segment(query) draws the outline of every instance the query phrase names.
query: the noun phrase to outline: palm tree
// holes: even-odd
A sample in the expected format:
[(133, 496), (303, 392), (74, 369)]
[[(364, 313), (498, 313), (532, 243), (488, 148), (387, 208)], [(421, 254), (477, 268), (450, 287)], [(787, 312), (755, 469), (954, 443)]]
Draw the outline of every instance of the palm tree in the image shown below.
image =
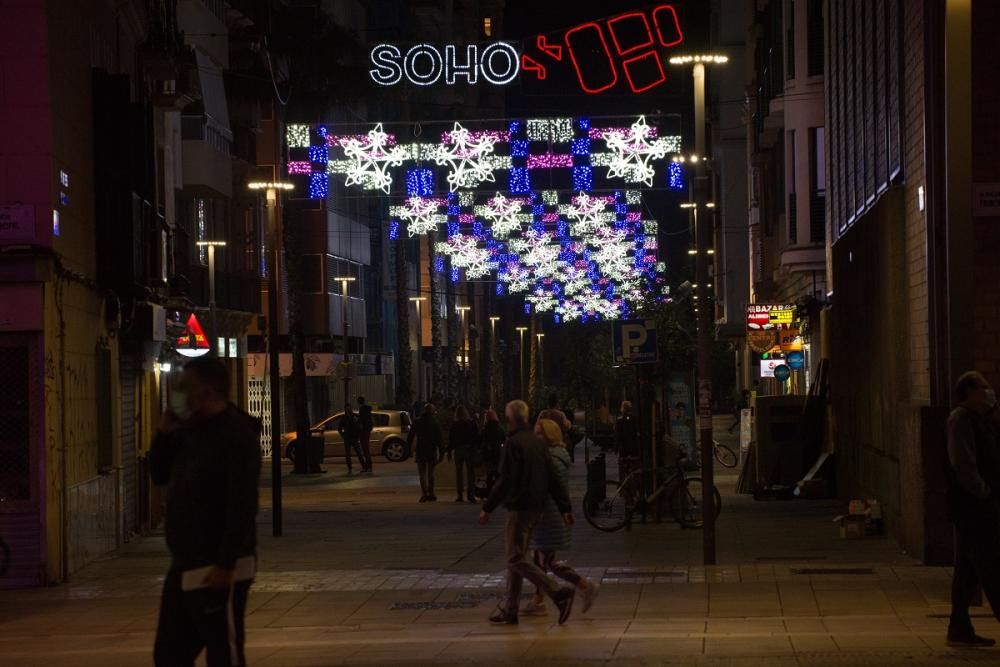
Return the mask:
[(458, 350), (458, 343), (461, 339), (460, 322), (456, 312), (457, 303), (456, 284), (451, 278), (452, 264), (449, 257), (445, 263), (445, 269), (448, 276), (446, 280), (446, 315), (448, 328), (447, 333), (446, 367), (447, 375), (447, 385), (446, 396), (451, 402), (455, 401), (458, 395), (458, 389), (459, 371), (457, 362)]
[(438, 290), (438, 277), (434, 267), (435, 259), (434, 248), (436, 240), (436, 231), (430, 231), (427, 236), (428, 260), (428, 271), (430, 287), (430, 298), (429, 302), (432, 345), (432, 394), (440, 395), (445, 391), (446, 383), (446, 377), (442, 354), (442, 326), (440, 312), (441, 313)]
[(397, 327), (399, 339), (398, 349), (399, 361), (399, 373), (395, 401), (398, 408), (406, 411), (412, 403), (412, 350), (410, 344), (410, 330), (408, 277), (405, 241), (398, 238), (393, 244), (396, 286)]

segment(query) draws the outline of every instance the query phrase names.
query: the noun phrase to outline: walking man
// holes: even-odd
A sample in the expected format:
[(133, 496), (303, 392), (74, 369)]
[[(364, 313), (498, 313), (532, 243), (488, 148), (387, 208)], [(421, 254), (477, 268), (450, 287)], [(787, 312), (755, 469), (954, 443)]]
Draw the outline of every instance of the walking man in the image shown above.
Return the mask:
[(571, 613), (575, 592), (573, 587), (562, 587), (532, 562), (529, 552), (529, 543), (533, 529), (543, 516), (548, 498), (552, 497), (567, 526), (573, 524), (570, 501), (549, 454), (547, 445), (532, 432), (529, 423), (529, 409), (526, 403), (518, 400), (510, 402), (506, 407), (506, 418), (511, 429), (501, 455), (497, 481), (479, 516), (479, 523), (486, 526), (492, 512), (502, 503), (508, 512), (505, 536), (508, 573), (506, 601), (490, 617), (490, 621), (496, 623), (517, 624), (520, 595), (525, 577), (554, 602), (559, 611), (559, 624), (565, 623)]
[(949, 646), (966, 647), (985, 647), (994, 645), (996, 641), (976, 635), (970, 619), (969, 607), (977, 586), (981, 586), (996, 616), (1000, 621), (1000, 456), (996, 435), (997, 399), (991, 387), (979, 372), (968, 372), (959, 377), (955, 390), (958, 405), (949, 416), (947, 430), (947, 446), (949, 462), (948, 512), (956, 531), (956, 550), (952, 589), (952, 609), (947, 637)]
[(352, 460), (352, 449), (356, 453), (363, 472), (365, 467), (365, 459), (359, 445), (360, 431), (360, 427), (357, 416), (353, 411), (351, 403), (346, 403), (344, 413), (338, 425), (338, 430), (344, 443), (346, 465), (348, 471), (348, 475), (353, 475)]
[(444, 447), (441, 429), (437, 422), (433, 404), (429, 403), (424, 406), (423, 412), (413, 425), (408, 436), (407, 443), (410, 450), (415, 452), (415, 456), (422, 493), (419, 502), (433, 502), (437, 500), (435, 493), (434, 469), (443, 456)]
[(165, 530), (171, 561), (164, 583), (154, 651), (154, 663), (159, 667), (193, 666), (198, 655), (205, 649), (208, 667), (244, 665), (244, 616), (249, 589), (255, 572), (256, 524), (260, 467), (260, 423), (228, 402), (229, 378), (225, 366), (215, 358), (202, 358), (188, 362), (170, 397), (170, 406), (153, 441), (149, 459), (152, 482), (166, 487)]
[(454, 457), (457, 493), (456, 502), (466, 502), (463, 498), (463, 488), (466, 492), (466, 498), (469, 503), (476, 503), (475, 492), (475, 467), (478, 462), (481, 441), (478, 427), (465, 406), (459, 406), (455, 412), (455, 417), (449, 431), (447, 456), (450, 458)]
[(360, 431), (360, 439), (361, 453), (364, 457), (361, 462), (362, 466), (362, 473), (373, 474), (373, 466), (370, 448), (370, 440), (373, 427), (372, 409), (363, 396), (359, 396), (357, 400), (358, 406), (358, 419)]

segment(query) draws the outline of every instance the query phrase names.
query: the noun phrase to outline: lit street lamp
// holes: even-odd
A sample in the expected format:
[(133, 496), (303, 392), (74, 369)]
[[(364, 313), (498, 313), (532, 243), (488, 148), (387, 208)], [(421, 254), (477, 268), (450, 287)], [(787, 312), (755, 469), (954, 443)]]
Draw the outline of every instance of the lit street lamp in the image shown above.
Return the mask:
[(422, 351), (422, 331), (421, 308), (421, 303), (428, 299), (425, 297), (410, 297), (409, 300), (416, 306), (417, 322), (417, 340), (418, 352), (417, 359), (418, 381), (418, 393), (417, 398), (419, 399), (425, 394), (424, 377), (424, 365)]
[(463, 374), (462, 377), (462, 384), (463, 400), (468, 402), (468, 357), (469, 353), (468, 328), (468, 323), (466, 317), (467, 311), (471, 310), (471, 306), (456, 306), (456, 310), (460, 315), (463, 334), (462, 363)]
[(515, 327), (519, 334), (519, 352), (520, 356), (519, 371), (519, 380), (521, 399), (524, 400), (525, 392), (524, 365), (524, 335), (528, 328), (524, 326)]
[(215, 251), (217, 247), (226, 247), (226, 241), (196, 241), (197, 247), (207, 247), (208, 259), (209, 285), (209, 304), (211, 337), (210, 356), (218, 356), (218, 335), (217, 320), (215, 266)]
[(692, 67), (694, 89), (693, 93), (695, 137), (695, 151), (690, 161), (695, 165), (694, 209), (696, 281), (699, 286), (695, 291), (703, 297), (700, 301), (702, 306), (697, 311), (697, 350), (699, 427), (702, 452), (701, 470), (702, 480), (703, 561), (706, 566), (716, 564), (713, 440), (711, 407), (712, 395), (711, 372), (711, 331), (713, 310), (707, 302), (710, 297), (707, 286), (709, 282), (708, 269), (709, 255), (713, 254), (709, 237), (709, 225), (698, 216), (700, 208), (714, 208), (714, 203), (707, 201), (708, 188), (704, 157), (706, 153), (705, 132), (705, 66), (728, 63), (728, 57), (721, 54), (693, 54), (671, 57), (670, 65)]
[(355, 281), (356, 277), (346, 276), (338, 276), (333, 279), (341, 283), (342, 291), (342, 321), (343, 343), (343, 360), (342, 365), (344, 388), (344, 404), (351, 402), (350, 396), (351, 366), (349, 359), (349, 346), (348, 331), (349, 327), (348, 318), (348, 284)]
[(247, 185), (248, 189), (258, 192), (258, 213), (265, 208), (267, 217), (266, 248), (268, 302), (267, 333), (269, 376), (269, 398), (271, 437), (272, 517), (273, 536), (282, 536), (281, 458), (280, 423), (280, 402), (279, 389), (280, 377), (278, 339), (279, 335), (278, 319), (277, 274), (280, 264), (279, 248), (277, 242), (277, 233), (276, 208), (280, 203), (278, 197), (279, 191), (288, 191), (294, 189), (293, 183), (273, 182), (252, 182)]

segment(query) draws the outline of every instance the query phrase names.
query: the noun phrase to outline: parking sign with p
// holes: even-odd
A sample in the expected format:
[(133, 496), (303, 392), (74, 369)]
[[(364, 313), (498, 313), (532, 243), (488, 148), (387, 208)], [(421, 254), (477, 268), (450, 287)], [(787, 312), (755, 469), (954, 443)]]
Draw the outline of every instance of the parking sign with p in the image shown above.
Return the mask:
[(655, 363), (658, 359), (655, 320), (622, 320), (613, 323), (613, 356), (615, 364), (632, 364)]

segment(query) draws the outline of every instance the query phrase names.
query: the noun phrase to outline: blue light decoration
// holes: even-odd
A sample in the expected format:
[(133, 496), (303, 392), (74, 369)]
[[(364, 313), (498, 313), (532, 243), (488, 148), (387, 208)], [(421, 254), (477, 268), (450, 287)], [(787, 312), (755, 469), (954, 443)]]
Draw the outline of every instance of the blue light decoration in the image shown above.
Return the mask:
[(554, 319), (554, 322), (557, 324), (561, 323), (561, 319), (558, 313), (557, 313), (553, 315)]
[(447, 224), (447, 234), (449, 238), (458, 234), (459, 234), (460, 226), (458, 222), (450, 222), (450, 220)]
[(329, 159), (329, 148), (325, 145), (313, 145), (309, 147), (309, 162), (323, 164), (324, 168)]
[(579, 128), (584, 131), (589, 131), (591, 124), (590, 119), (585, 117), (580, 117), (582, 118), (577, 119), (577, 124)]
[(593, 170), (591, 166), (587, 165), (581, 165), (572, 167), (573, 183), (573, 187), (574, 191), (590, 191), (593, 186)]
[(531, 314), (531, 305), (529, 302), (525, 302), (524, 305), (524, 314), (529, 315)]
[(399, 228), (400, 224), (398, 220), (394, 219), (389, 222), (389, 240), (398, 240), (399, 236)]
[(327, 173), (311, 173), (309, 183), (309, 199), (324, 199), (328, 196), (329, 190), (329, 181)]
[(589, 156), (591, 151), (589, 136), (572, 139), (570, 153), (575, 156)]
[(457, 283), (460, 278), (460, 270), (456, 267), (452, 267), (450, 275), (450, 279), (452, 283)]
[(472, 235), (478, 239), (484, 239), (484, 230), (482, 222), (476, 218), (472, 225)]
[(408, 169), (406, 175), (407, 196), (429, 196), (433, 193), (434, 187), (434, 173), (432, 169), (424, 167)]
[(512, 141), (511, 139), (510, 146), (511, 157), (525, 157), (529, 155), (529, 141), (525, 139), (517, 139)]
[(329, 133), (328, 128), (324, 125), (319, 125), (316, 130), (318, 135), (324, 139), (326, 138)]
[(504, 283), (499, 281), (497, 281), (495, 288), (495, 292), (497, 296), (502, 296), (505, 294)]
[(530, 176), (527, 167), (511, 167), (509, 174), (509, 189), (512, 194), (526, 194), (531, 190)]
[(434, 262), (434, 267), (436, 272), (441, 273), (444, 271), (445, 266), (444, 261), (444, 257), (440, 255), (436, 255)]
[(564, 219), (560, 218), (557, 223), (557, 232), (560, 238), (565, 239), (569, 239), (569, 227), (567, 221)]
[(678, 162), (670, 162), (667, 166), (668, 188), (674, 190), (683, 190), (685, 186), (684, 181), (682, 165)]

